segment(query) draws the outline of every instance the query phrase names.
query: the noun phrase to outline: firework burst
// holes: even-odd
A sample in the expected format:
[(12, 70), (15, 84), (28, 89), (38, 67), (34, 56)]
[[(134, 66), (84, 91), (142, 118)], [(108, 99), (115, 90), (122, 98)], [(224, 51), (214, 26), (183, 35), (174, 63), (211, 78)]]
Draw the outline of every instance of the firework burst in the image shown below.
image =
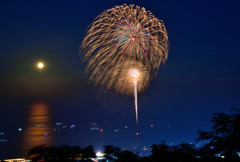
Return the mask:
[[(87, 63), (86, 68), (86, 72), (90, 74), (90, 79), (97, 85), (102, 85), (108, 89), (112, 86), (118, 91), (122, 92), (123, 87), (122, 83), (118, 82), (121, 86), (114, 83), (116, 79), (117, 75), (113, 75), (112, 69), (115, 69), (123, 65), (126, 60), (129, 60), (141, 63), (151, 80), (157, 74), (160, 64), (166, 62), (168, 55), (168, 38), (166, 29), (164, 23), (153, 15), (150, 11), (146, 11), (145, 8), (141, 8), (138, 6), (124, 4), (120, 6), (116, 6), (110, 9), (106, 10), (97, 17), (89, 27), (86, 33), (86, 35), (80, 47), (80, 51), (83, 56), (83, 61)], [(129, 86), (128, 84), (124, 84), (124, 86)], [(141, 89), (138, 85), (138, 90)], [(128, 91), (124, 90), (129, 95)]]

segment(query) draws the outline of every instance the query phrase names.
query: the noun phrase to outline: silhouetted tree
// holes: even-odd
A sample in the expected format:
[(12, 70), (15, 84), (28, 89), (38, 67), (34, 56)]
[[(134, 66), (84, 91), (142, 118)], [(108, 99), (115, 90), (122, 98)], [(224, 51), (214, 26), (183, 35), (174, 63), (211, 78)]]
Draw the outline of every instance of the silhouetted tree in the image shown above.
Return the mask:
[(206, 150), (202, 151), (211, 155), (209, 156), (213, 156), (213, 154), (220, 153), (227, 158), (234, 159), (238, 159), (237, 154), (236, 154), (240, 149), (240, 114), (238, 113), (237, 113), (233, 115), (228, 115), (224, 113), (214, 113), (214, 114), (211, 119), (211, 120), (214, 124), (210, 131), (209, 132), (205, 131), (198, 131), (199, 135), (199, 137), (196, 141), (205, 140), (209, 140), (209, 143), (203, 148)]
[(175, 160), (187, 162), (190, 161), (195, 161), (196, 159), (197, 150), (195, 149), (193, 144), (189, 144), (184, 142), (182, 143), (181, 143), (177, 146), (173, 150), (171, 153), (171, 157), (172, 161), (174, 157)]
[(139, 157), (139, 162), (150, 162), (150, 157), (146, 156), (142, 157)]
[(95, 153), (92, 145), (89, 145), (89, 146), (85, 148), (82, 150), (83, 158), (95, 158), (96, 157), (96, 153)]
[(114, 155), (116, 157), (118, 157), (121, 152), (120, 148), (119, 147), (115, 147), (111, 145), (106, 145), (105, 148), (104, 152), (106, 155), (104, 156), (108, 159), (113, 160), (114, 158), (113, 159)]
[(64, 145), (60, 147), (57, 149), (57, 157), (56, 157), (58, 161), (73, 161), (72, 158), (72, 147), (68, 145)]
[(40, 145), (40, 146), (35, 147), (31, 150), (30, 151), (28, 155), (28, 158), (31, 158), (33, 162), (41, 160), (48, 162), (56, 161), (61, 162), (67, 162), (74, 161), (74, 160), (76, 156), (76, 148), (72, 149), (72, 147), (67, 145), (61, 146), (59, 148), (49, 147), (44, 147), (44, 145)]
[(163, 140), (161, 144), (155, 145), (157, 144), (154, 144), (151, 146), (152, 150), (152, 155), (151, 153), (150, 158), (149, 160), (154, 161), (159, 161), (161, 159), (165, 159), (169, 157), (169, 151), (170, 147), (168, 146), (164, 140)]
[(74, 146), (72, 150), (72, 155), (71, 156), (74, 160), (74, 158), (79, 157), (79, 159), (82, 155), (82, 151), (80, 147), (78, 146)]
[(37, 146), (31, 149), (28, 154), (27, 157), (32, 159), (33, 162), (40, 160), (44, 153), (45, 148), (44, 145), (40, 145), (38, 146)]
[(138, 160), (138, 156), (132, 152), (127, 150), (123, 150), (125, 151), (122, 151), (119, 155), (117, 160), (115, 161), (118, 162), (137, 162)]

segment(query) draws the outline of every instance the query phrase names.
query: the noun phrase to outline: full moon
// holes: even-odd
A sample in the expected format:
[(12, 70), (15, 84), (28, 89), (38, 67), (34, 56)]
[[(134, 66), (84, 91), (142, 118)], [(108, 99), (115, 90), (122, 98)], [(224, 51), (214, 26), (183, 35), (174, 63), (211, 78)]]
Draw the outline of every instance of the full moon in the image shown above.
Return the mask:
[(45, 66), (44, 65), (42, 62), (39, 62), (37, 65), (38, 68), (41, 69)]

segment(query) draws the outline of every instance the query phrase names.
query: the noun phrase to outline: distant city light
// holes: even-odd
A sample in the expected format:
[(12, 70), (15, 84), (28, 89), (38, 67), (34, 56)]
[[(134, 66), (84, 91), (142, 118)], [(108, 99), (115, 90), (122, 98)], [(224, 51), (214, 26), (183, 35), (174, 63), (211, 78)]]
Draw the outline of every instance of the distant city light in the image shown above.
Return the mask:
[(93, 124), (91, 125), (96, 127), (100, 125), (96, 123), (91, 123)]
[(97, 127), (91, 127), (91, 130), (99, 130), (99, 128)]
[(91, 128), (92, 132), (94, 130), (99, 130), (99, 124), (95, 123), (91, 123), (92, 127)]
[(72, 129), (76, 127), (76, 125), (75, 124), (71, 125), (70, 129), (71, 128)]
[(103, 129), (100, 129), (100, 132), (103, 133)]
[(4, 161), (11, 162), (15, 161), (14, 162), (16, 161), (17, 162), (30, 162), (32, 160), (28, 160), (24, 158), (18, 158), (14, 159), (5, 159)]
[(96, 155), (98, 157), (102, 157), (104, 155), (100, 152), (97, 152)]
[(62, 123), (56, 123), (56, 125), (62, 125)]
[(9, 140), (5, 139), (4, 140), (0, 140), (0, 142), (7, 142)]
[(46, 127), (46, 125), (36, 125), (36, 127)]
[(22, 130), (22, 128), (17, 129), (19, 130), (20, 133)]
[(237, 152), (237, 154), (240, 158), (240, 152)]

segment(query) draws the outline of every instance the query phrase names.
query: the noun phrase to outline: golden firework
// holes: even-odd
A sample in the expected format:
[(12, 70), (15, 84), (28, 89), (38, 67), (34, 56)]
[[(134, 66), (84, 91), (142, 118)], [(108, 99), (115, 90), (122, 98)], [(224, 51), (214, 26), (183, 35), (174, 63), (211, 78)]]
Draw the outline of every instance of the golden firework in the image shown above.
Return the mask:
[[(86, 72), (90, 75), (90, 79), (97, 85), (102, 85), (108, 89), (113, 87), (118, 90), (116, 91), (129, 93), (124, 86), (129, 86), (126, 82), (127, 78), (119, 78), (122, 77), (128, 77), (121, 72), (131, 68), (126, 66), (135, 66), (145, 71), (139, 71), (143, 77), (142, 80), (147, 74), (147, 84), (142, 84), (144, 88), (149, 84), (149, 80), (156, 76), (156, 75), (161, 63), (165, 63), (167, 59), (169, 46), (167, 32), (164, 23), (153, 15), (150, 11), (146, 11), (145, 8), (133, 5), (127, 5), (125, 4), (120, 6), (116, 6), (110, 9), (104, 11), (99, 15), (95, 19), (88, 29), (80, 47), (80, 52), (83, 57), (83, 62), (86, 62)], [(138, 85), (138, 91), (145, 89)]]

